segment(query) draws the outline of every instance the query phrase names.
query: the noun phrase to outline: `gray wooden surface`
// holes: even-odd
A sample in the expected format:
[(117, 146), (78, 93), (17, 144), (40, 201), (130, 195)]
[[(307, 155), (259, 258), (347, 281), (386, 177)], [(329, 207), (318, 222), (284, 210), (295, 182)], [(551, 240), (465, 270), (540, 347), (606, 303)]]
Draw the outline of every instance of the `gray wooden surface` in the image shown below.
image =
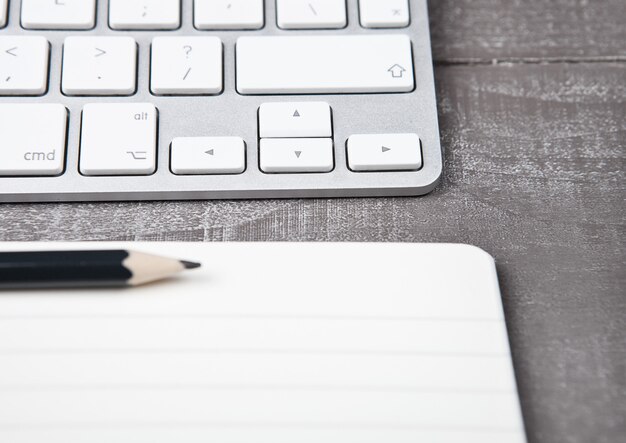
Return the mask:
[(493, 254), (497, 260), (530, 442), (626, 442), (626, 204), (626, 1), (618, 0), (433, 0), (430, 5), (442, 141), (446, 150), (445, 173), (442, 185), (432, 194), (422, 198), (214, 202), (0, 205), (0, 240), (152, 240), (233, 241), (237, 240), (459, 242), (474, 244)]

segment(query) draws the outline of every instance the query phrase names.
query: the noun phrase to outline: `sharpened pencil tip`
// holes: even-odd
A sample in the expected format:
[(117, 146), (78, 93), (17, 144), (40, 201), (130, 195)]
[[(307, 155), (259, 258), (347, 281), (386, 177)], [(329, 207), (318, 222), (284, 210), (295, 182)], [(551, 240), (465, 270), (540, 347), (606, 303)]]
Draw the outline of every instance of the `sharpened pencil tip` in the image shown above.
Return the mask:
[(181, 261), (185, 269), (196, 269), (201, 267), (201, 263), (186, 261)]

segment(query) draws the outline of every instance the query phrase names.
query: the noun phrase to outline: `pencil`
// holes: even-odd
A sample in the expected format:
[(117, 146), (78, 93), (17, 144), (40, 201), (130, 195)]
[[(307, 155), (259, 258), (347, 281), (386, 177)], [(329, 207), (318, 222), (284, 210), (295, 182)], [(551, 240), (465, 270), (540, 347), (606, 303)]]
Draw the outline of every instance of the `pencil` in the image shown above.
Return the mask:
[(199, 263), (173, 259), (139, 252), (123, 250), (86, 250), (84, 251), (40, 251), (0, 252), (0, 289), (36, 289), (59, 288), (100, 287), (133, 287), (165, 279), (186, 270), (201, 267)]

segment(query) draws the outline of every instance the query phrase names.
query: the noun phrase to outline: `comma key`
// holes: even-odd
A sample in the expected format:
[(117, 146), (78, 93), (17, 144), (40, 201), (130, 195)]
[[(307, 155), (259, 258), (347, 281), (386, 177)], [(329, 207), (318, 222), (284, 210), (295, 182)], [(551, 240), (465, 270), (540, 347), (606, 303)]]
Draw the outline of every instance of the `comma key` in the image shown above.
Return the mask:
[[(63, 172), (65, 155), (67, 118), (67, 110), (62, 104), (0, 104), (0, 176), (52, 176), (59, 175)], [(36, 123), (36, 130), (32, 129)]]

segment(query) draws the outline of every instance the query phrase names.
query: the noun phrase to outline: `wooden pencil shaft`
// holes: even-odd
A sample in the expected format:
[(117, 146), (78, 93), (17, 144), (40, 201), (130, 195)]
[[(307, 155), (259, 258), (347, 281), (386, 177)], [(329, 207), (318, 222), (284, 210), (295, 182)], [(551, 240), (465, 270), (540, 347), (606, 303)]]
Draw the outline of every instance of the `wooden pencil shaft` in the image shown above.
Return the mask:
[(104, 250), (102, 251), (46, 251), (24, 252), (8, 252), (0, 253), (0, 289), (27, 288), (83, 287), (88, 286), (99, 287), (126, 286), (133, 273), (123, 265), (123, 261), (130, 255), (127, 251), (117, 250)]

